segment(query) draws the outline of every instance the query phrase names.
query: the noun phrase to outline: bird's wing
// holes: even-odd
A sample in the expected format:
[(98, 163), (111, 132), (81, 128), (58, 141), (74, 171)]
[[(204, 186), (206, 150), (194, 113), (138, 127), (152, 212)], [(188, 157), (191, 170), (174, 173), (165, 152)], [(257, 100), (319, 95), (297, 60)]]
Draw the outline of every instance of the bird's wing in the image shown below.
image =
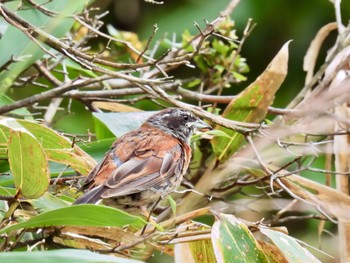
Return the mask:
[(137, 130), (120, 137), (112, 146), (111, 150), (106, 154), (102, 162), (94, 168), (87, 178), (85, 183), (85, 187), (91, 190), (84, 195), (88, 195), (94, 188), (99, 187), (98, 195), (105, 198), (121, 196), (140, 192), (153, 187), (159, 186), (168, 181), (171, 176), (176, 175), (180, 175), (187, 167), (190, 154), (190, 148), (187, 144), (183, 144), (177, 139), (158, 130), (150, 129), (141, 132)]
[(89, 174), (85, 180), (84, 184), (82, 187), (82, 189), (92, 188), (96, 186), (104, 183), (116, 170), (119, 166), (130, 158), (133, 154), (133, 150), (135, 147), (135, 142), (138, 134), (136, 130), (118, 138), (113, 144), (111, 148), (105, 155), (102, 160)]
[(99, 164), (94, 167), (85, 180), (84, 184), (81, 188), (80, 190), (81, 190), (94, 187), (96, 185), (100, 185), (104, 183), (108, 178), (108, 176), (112, 174), (116, 169), (118, 167), (122, 164), (122, 162), (118, 157), (113, 155), (113, 148), (108, 152), (106, 153), (103, 159)]
[(165, 184), (169, 181), (172, 176), (179, 176), (182, 172), (184, 161), (183, 151), (180, 144), (176, 144), (166, 152), (162, 151), (156, 153), (155, 149), (144, 152), (142, 156), (135, 157), (122, 164), (115, 172), (112, 176), (110, 176), (104, 185), (108, 187), (102, 195), (103, 198), (108, 198), (132, 194)]

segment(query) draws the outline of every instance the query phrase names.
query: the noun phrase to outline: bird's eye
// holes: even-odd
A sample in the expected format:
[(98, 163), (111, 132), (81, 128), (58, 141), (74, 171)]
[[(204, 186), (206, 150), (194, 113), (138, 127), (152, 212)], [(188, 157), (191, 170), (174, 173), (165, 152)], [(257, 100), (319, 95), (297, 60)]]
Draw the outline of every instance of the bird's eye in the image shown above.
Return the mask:
[(183, 118), (186, 122), (189, 118), (189, 116), (188, 115), (184, 115)]

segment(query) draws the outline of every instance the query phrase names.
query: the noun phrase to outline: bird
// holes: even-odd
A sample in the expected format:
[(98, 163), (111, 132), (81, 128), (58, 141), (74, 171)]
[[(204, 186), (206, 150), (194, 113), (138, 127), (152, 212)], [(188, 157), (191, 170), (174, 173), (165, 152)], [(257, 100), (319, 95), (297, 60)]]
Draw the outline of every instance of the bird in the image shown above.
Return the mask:
[(149, 117), (140, 127), (125, 134), (115, 141), (100, 163), (96, 165), (88, 175), (80, 190), (86, 192), (81, 196), (77, 198), (74, 204), (94, 204), (102, 202), (102, 204), (124, 210), (132, 214), (143, 212), (145, 216), (149, 208), (178, 188), (188, 168), (191, 158), (190, 138), (195, 130), (212, 128), (207, 123), (195, 116), (192, 112), (179, 108), (167, 108)]

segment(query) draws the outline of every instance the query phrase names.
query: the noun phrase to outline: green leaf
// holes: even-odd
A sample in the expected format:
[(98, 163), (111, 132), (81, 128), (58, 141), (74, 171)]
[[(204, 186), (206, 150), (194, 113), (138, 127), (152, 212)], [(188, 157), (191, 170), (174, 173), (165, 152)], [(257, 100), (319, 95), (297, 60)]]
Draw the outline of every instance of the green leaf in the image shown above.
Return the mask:
[(173, 199), (171, 195), (168, 195), (167, 198), (170, 204), (170, 206), (174, 215), (176, 214), (176, 201)]
[(44, 149), (46, 156), (48, 160), (69, 166), (76, 171), (86, 176), (92, 168), (96, 165), (96, 161), (89, 155), (76, 145), (72, 146), (73, 142), (67, 138), (59, 134), (55, 131), (45, 126), (29, 120), (16, 120), (11, 118), (7, 118), (0, 121), (4, 125), (0, 129), (0, 146), (2, 145), (7, 146), (7, 142), (10, 134), (11, 129), (18, 130), (24, 130), (33, 135)]
[(77, 154), (71, 149), (45, 149), (45, 151), (49, 160), (52, 161), (67, 165), (74, 169), (76, 171), (83, 175), (87, 175), (96, 164), (96, 163), (91, 157), (86, 154), (82, 155)]
[(108, 151), (115, 140), (115, 138), (110, 138), (108, 139), (101, 140), (99, 141), (95, 141), (88, 144), (85, 144), (79, 143), (80, 148), (84, 151), (86, 152), (97, 161), (103, 160), (102, 159), (107, 151)]
[(229, 47), (225, 44), (224, 44), (222, 40), (215, 39), (212, 41), (212, 45), (215, 50), (222, 55), (226, 55), (228, 53), (229, 49)]
[(296, 239), (281, 232), (270, 229), (264, 228), (260, 228), (260, 232), (269, 237), (273, 242), (280, 250), (285, 257), (288, 261), (289, 262), (311, 262), (309, 263), (317, 262), (317, 263), (321, 262), (306, 249), (301, 246), (297, 241)]
[(256, 240), (245, 224), (232, 215), (228, 215), (220, 213), (215, 213), (216, 217), (216, 221), (212, 228), (212, 242), (216, 258), (218, 262), (233, 262), (237, 263), (242, 262), (242, 263), (249, 262), (269, 262), (261, 249), (261, 248)]
[[(288, 42), (284, 45), (265, 70), (259, 77), (242, 92), (235, 97), (226, 108), (222, 115), (224, 117), (231, 120), (253, 123), (258, 123), (265, 119), (268, 108), (273, 102), (275, 94), (283, 82), (287, 74), (288, 60)], [(245, 137), (241, 134), (229, 129), (219, 126), (215, 128), (228, 134), (230, 138), (222, 137), (216, 137), (211, 141), (213, 148), (213, 150), (219, 161), (225, 161), (241, 147)]]
[(98, 118), (94, 117), (93, 119), (95, 131), (96, 138), (99, 140), (101, 140), (111, 138), (115, 138), (115, 136), (106, 125), (104, 122), (103, 122)]
[(195, 142), (196, 141), (197, 141), (203, 137), (203, 135), (207, 135), (217, 137), (218, 135), (218, 137), (222, 136), (228, 138), (230, 138), (231, 137), (224, 132), (225, 131), (217, 130), (208, 130), (210, 131), (201, 132), (203, 133), (198, 133), (194, 135), (191, 137), (191, 141)]
[(69, 262), (73, 263), (77, 262), (82, 263), (99, 263), (103, 262), (120, 263), (141, 263), (141, 261), (124, 258), (113, 256), (104, 255), (92, 252), (87, 250), (67, 249), (61, 249), (59, 250), (44, 251), (26, 252), (12, 252), (0, 253), (0, 261), (10, 263), (18, 263), (29, 262), (44, 263)]
[(8, 145), (8, 158), (15, 184), (16, 190), (20, 192), (22, 197), (29, 198), (37, 198), (43, 195), (46, 191), (49, 184), (50, 177), (48, 169), (48, 163), (44, 152), (40, 144), (32, 135), (25, 131), (16, 130), (11, 130), (11, 133)]
[(111, 132), (117, 137), (119, 137), (128, 132), (139, 127), (145, 120), (156, 112), (152, 111), (146, 112), (123, 112), (113, 113), (93, 113), (93, 116), (99, 120), (106, 125)]
[(200, 84), (201, 82), (201, 80), (197, 78), (193, 80), (187, 84), (187, 87), (190, 88), (194, 87)]
[(72, 148), (72, 141), (67, 138), (63, 136), (62, 136), (55, 131), (51, 129), (44, 125), (39, 124), (33, 121), (23, 120), (16, 120), (21, 126), (25, 128), (39, 140), (43, 148), (56, 149)]
[[(39, 5), (43, 4), (44, 8), (63, 15), (56, 15), (48, 16), (32, 6), (25, 6), (25, 8), (18, 10), (23, 2), (19, 0), (8, 2), (4, 5), (10, 10), (16, 12), (16, 14), (34, 26), (38, 27), (53, 36), (59, 38), (63, 37), (70, 29), (74, 22), (72, 15), (79, 12), (88, 4), (89, 0), (79, 0), (75, 1), (63, 0), (56, 0), (52, 1), (40, 0), (34, 2)], [(8, 68), (0, 73), (0, 94), (4, 93), (13, 83), (17, 77), (17, 76), (45, 54), (43, 50), (35, 43), (31, 40), (20, 30), (10, 25), (9, 26), (0, 40), (0, 50), (6, 50), (0, 57), (0, 67), (6, 63), (13, 57), (19, 61), (11, 63)]]
[(36, 210), (42, 212), (46, 212), (52, 210), (61, 208), (66, 207), (69, 205), (68, 203), (57, 197), (50, 194), (51, 193), (46, 192), (44, 195), (37, 199), (27, 200), (26, 201), (32, 205)]
[(43, 147), (48, 159), (51, 161), (63, 164), (68, 165), (76, 171), (86, 176), (96, 163), (92, 158), (79, 147), (76, 145), (72, 146), (73, 142), (67, 138), (59, 134), (55, 131), (45, 126), (32, 121), (22, 120), (17, 120), (18, 123), (36, 137)]
[(14, 188), (4, 187), (0, 187), (0, 196), (13, 196), (17, 193), (16, 192)]
[(137, 229), (141, 229), (147, 222), (140, 217), (131, 215), (120, 210), (109, 207), (87, 204), (82, 205), (76, 205), (53, 210), (43, 213), (29, 219), (29, 220), (8, 226), (0, 230), (0, 234), (8, 233), (15, 230), (33, 228), (52, 226), (108, 226), (123, 227), (128, 226)]

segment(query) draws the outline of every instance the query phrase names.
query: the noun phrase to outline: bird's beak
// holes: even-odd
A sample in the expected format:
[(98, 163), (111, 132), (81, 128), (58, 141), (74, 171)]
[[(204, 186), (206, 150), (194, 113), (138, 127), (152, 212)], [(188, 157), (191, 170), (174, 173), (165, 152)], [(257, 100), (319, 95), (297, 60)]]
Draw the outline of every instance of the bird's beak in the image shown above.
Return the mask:
[(208, 124), (202, 120), (201, 119), (197, 119), (196, 121), (192, 123), (194, 128), (199, 129), (197, 130), (208, 129), (212, 129), (212, 127)]

